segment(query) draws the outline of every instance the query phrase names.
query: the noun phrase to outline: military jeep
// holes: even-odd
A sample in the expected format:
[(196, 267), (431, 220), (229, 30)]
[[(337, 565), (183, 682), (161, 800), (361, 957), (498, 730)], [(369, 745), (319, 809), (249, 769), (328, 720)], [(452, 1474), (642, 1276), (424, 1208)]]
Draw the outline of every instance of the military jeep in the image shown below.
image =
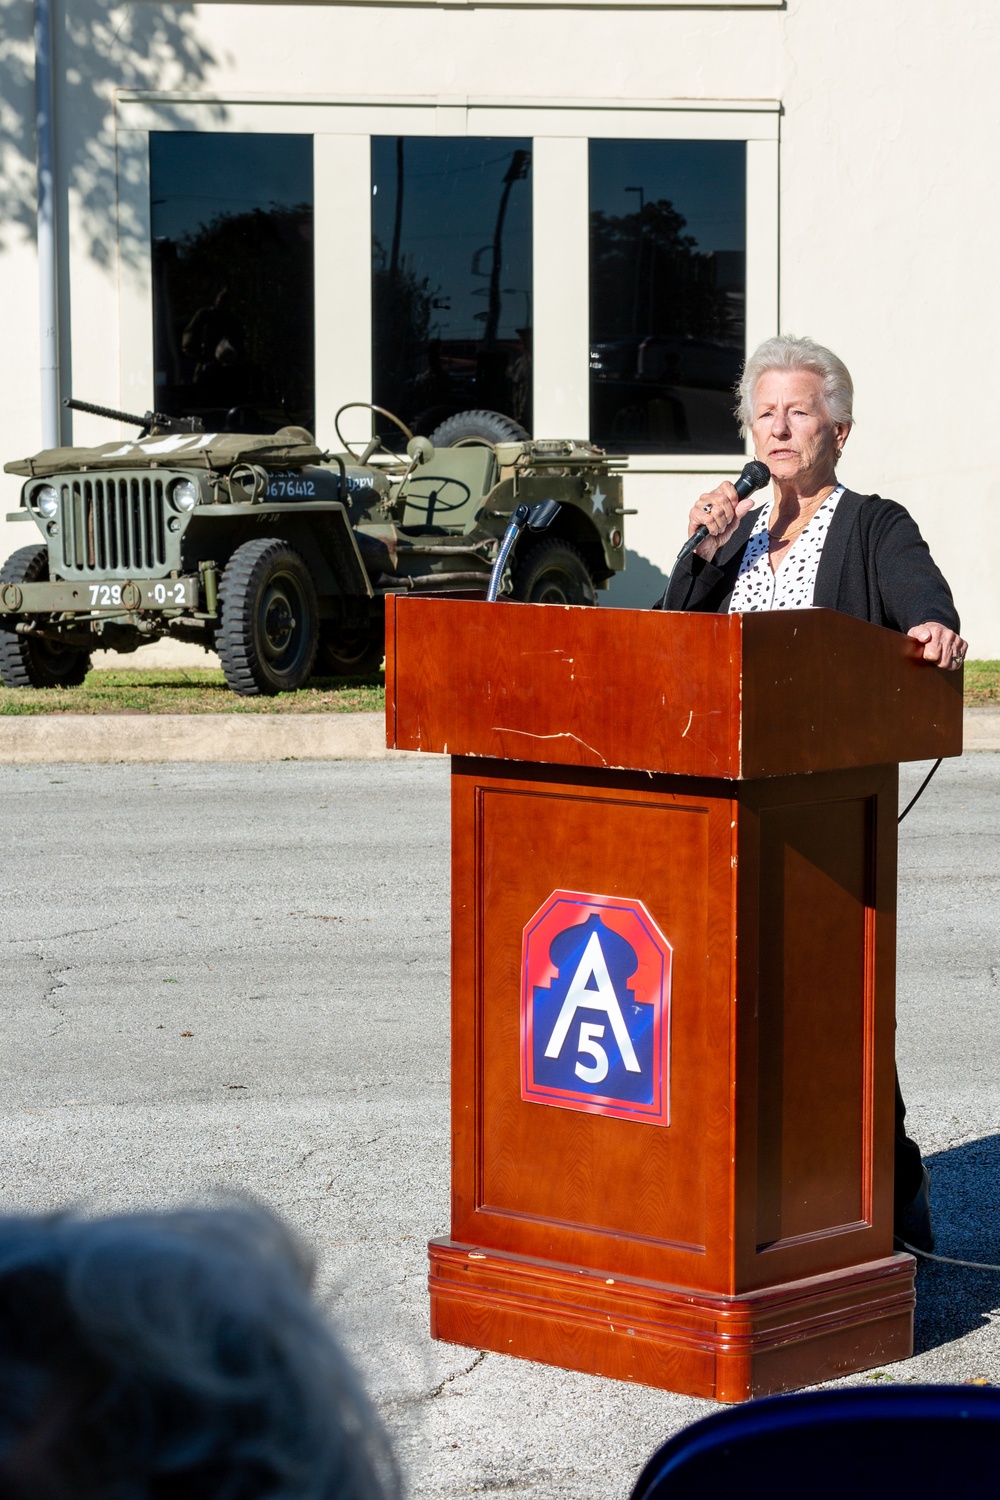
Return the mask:
[(202, 432), (197, 421), (147, 413), (142, 419), (74, 402), (75, 406), (142, 425), (139, 437), (89, 448), (56, 448), (4, 467), (26, 478), (15, 520), (34, 521), (44, 542), (15, 551), (0, 571), (0, 678), (6, 686), (41, 688), (81, 683), (96, 647), (126, 652), (159, 637), (194, 642), (218, 653), (229, 686), (242, 695), (272, 694), (299, 688), (313, 675), (367, 675), (382, 662), (384, 595), (402, 590), (482, 598), (513, 507), (556, 499), (562, 507), (552, 527), (537, 537), (527, 532), (502, 586), (507, 596), (522, 601), (590, 604), (625, 561), (620, 467), (590, 443), (567, 440), (489, 440), (492, 413), (464, 414), (457, 446), (417, 437), (387, 412), (402, 434), (398, 453), (375, 435), (364, 445), (346, 443), (336, 422), (341, 451), (323, 452), (302, 428), (285, 428), (272, 435)]

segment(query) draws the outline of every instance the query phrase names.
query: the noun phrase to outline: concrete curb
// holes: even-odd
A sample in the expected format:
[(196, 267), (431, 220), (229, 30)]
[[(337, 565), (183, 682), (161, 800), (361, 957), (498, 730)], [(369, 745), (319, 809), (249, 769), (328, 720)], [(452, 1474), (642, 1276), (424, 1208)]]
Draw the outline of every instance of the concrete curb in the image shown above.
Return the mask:
[[(411, 753), (385, 749), (384, 718), (381, 712), (329, 714), (81, 715), (0, 716), (0, 764), (163, 762), (259, 762), (289, 760), (377, 760), (412, 758)], [(964, 742), (966, 751), (1000, 751), (1000, 709), (977, 708), (965, 711)]]
[(327, 759), (377, 760), (409, 757), (409, 753), (385, 749), (384, 715), (375, 712), (311, 715), (263, 714), (9, 716), (0, 718), (0, 764), (158, 762), (252, 762)]
[(964, 710), (964, 749), (968, 751), (977, 750), (1000, 751), (1000, 710), (989, 707), (977, 707)]

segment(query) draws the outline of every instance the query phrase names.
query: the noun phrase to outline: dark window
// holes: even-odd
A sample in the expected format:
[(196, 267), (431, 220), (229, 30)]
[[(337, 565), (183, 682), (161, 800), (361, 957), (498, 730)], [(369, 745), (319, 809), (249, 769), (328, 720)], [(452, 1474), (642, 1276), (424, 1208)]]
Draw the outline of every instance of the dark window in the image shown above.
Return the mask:
[(741, 453), (743, 446), (733, 414), (733, 392), (745, 353), (745, 144), (739, 141), (593, 141), (590, 145), (591, 438), (612, 451), (642, 453)]
[(155, 406), (172, 415), (200, 415), (208, 428), (268, 432), (291, 422), (315, 430), (312, 137), (308, 136), (155, 132), (150, 135), (150, 159), (154, 329)]
[(532, 283), (530, 141), (505, 138), (374, 137), (372, 143), (373, 213), (373, 385), (375, 402), (399, 415), (413, 430), (427, 434), (444, 418), (471, 407), (495, 410), (531, 428)]

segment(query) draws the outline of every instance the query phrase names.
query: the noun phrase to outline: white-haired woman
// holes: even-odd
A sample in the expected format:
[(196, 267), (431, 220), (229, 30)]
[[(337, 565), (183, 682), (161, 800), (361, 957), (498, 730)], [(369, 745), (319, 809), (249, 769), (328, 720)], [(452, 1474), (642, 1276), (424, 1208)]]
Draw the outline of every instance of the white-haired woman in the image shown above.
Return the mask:
[(853, 424), (853, 382), (842, 360), (810, 339), (782, 336), (765, 341), (747, 362), (739, 388), (738, 413), (744, 433), (752, 435), (756, 457), (768, 465), (773, 479), (773, 497), (762, 506), (752, 497), (740, 501), (731, 482), (700, 496), (689, 516), (689, 536), (704, 524), (710, 535), (677, 567), (659, 608), (732, 613), (777, 608), (826, 607), (908, 634), (922, 643), (924, 657), (944, 668), (959, 668), (967, 651), (952, 596), (912, 518), (902, 506), (878, 496), (855, 494), (837, 481), (836, 466)]
[[(924, 658), (947, 670), (960, 667), (967, 650), (950, 590), (910, 514), (894, 501), (848, 491), (837, 479), (836, 466), (853, 425), (853, 383), (845, 365), (834, 353), (809, 339), (780, 336), (764, 342), (747, 362), (739, 387), (738, 413), (744, 433), (752, 435), (756, 457), (772, 471), (773, 495), (762, 505), (750, 496), (742, 501), (729, 481), (700, 496), (689, 515), (689, 537), (704, 524), (710, 535), (677, 567), (657, 608), (724, 613), (814, 606), (832, 609), (908, 634), (922, 644)], [(933, 1250), (927, 1175), (918, 1148), (905, 1133), (905, 1107), (896, 1081), (895, 1215), (897, 1236), (920, 1249)]]

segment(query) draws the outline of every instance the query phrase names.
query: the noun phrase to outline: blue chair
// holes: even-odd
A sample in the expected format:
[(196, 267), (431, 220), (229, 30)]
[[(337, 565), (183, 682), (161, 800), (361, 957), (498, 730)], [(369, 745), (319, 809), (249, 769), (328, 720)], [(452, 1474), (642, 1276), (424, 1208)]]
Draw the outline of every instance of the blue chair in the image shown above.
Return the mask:
[(887, 1385), (803, 1393), (762, 1399), (708, 1416), (667, 1441), (647, 1463), (632, 1492), (632, 1500), (779, 1500), (892, 1500), (898, 1496), (946, 1500), (981, 1500), (1000, 1491), (1000, 1389), (990, 1387)]

